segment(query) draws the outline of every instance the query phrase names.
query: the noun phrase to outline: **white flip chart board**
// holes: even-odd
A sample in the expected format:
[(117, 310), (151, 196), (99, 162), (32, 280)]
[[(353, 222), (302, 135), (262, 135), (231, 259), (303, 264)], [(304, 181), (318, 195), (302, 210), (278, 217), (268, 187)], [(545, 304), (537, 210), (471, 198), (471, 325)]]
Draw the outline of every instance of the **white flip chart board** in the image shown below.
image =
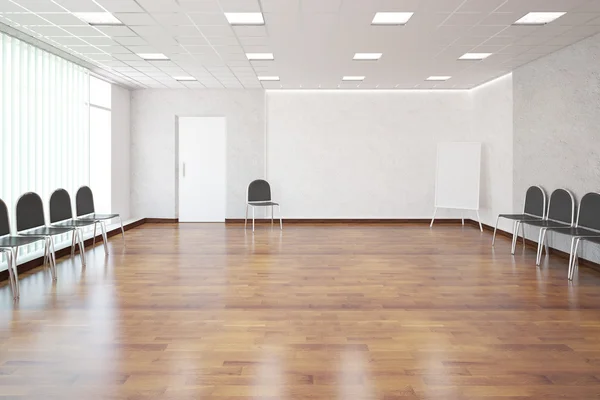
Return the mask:
[(481, 143), (477, 142), (446, 142), (438, 144), (437, 155), (435, 202), (435, 208), (449, 208), (471, 210), (479, 210), (480, 188), (481, 148)]

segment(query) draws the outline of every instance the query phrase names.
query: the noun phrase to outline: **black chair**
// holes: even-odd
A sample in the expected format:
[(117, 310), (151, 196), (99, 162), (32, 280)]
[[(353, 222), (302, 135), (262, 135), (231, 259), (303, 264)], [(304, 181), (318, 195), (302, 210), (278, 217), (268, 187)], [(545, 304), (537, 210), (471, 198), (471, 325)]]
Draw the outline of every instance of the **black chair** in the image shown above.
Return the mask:
[(75, 231), (73, 228), (62, 228), (46, 226), (44, 212), (43, 204), (40, 196), (32, 192), (28, 192), (21, 196), (17, 202), (16, 210), (17, 230), (18, 236), (22, 236), (45, 239), (48, 243), (45, 250), (44, 259), (44, 264), (48, 260), (54, 273), (52, 279), (57, 280), (56, 269), (56, 264), (54, 238), (53, 237), (59, 235)]
[(83, 267), (86, 265), (85, 254), (85, 249), (83, 233), (83, 228), (93, 225), (94, 221), (79, 220), (73, 219), (70, 195), (68, 193), (65, 189), (58, 189), (51, 194), (49, 206), (50, 218), (51, 227), (70, 228), (74, 229), (72, 240), (71, 253), (72, 257), (74, 255), (76, 239), (78, 242)]
[[(508, 219), (514, 221), (513, 226), (513, 247), (514, 245), (517, 232), (515, 229), (518, 221), (533, 220), (541, 220), (545, 218), (546, 206), (546, 192), (539, 186), (532, 186), (527, 189), (524, 204), (523, 214), (502, 214), (498, 215), (493, 235), (492, 246), (494, 246), (498, 223), (501, 218)], [(525, 241), (525, 236), (523, 233), (523, 238)]]
[(247, 226), (248, 208), (252, 206), (252, 229), (255, 230), (255, 218), (254, 207), (271, 207), (271, 221), (273, 226), (273, 210), (274, 206), (277, 206), (280, 214), (280, 229), (282, 229), (282, 224), (281, 211), (279, 203), (273, 202), (271, 196), (271, 191), (270, 184), (265, 180), (260, 179), (252, 181), (248, 186), (247, 191), (247, 198), (245, 218), (245, 230)]
[[(13, 298), (16, 299), (20, 297), (17, 264), (18, 250), (20, 246), (24, 246), (46, 239), (42, 238), (14, 236), (10, 235), (10, 226), (8, 210), (6, 204), (0, 199), (0, 252), (5, 252), (7, 255), (7, 265), (9, 274), (10, 286), (13, 294)], [(48, 242), (46, 241), (46, 246), (48, 246)]]
[(94, 224), (93, 245), (95, 245), (96, 233), (96, 225), (100, 224), (103, 238), (105, 253), (108, 254), (107, 237), (105, 223), (108, 220), (118, 218), (120, 222), (123, 240), (125, 240), (124, 231), (122, 220), (119, 214), (99, 214), (95, 212), (95, 209), (92, 190), (87, 186), (83, 186), (76, 192), (76, 211), (78, 220), (91, 222)]
[[(562, 229), (574, 227), (575, 223), (575, 200), (573, 194), (567, 190), (563, 189), (557, 189), (552, 194), (550, 198), (547, 215), (545, 219), (540, 221), (521, 221), (516, 224), (524, 224), (540, 228), (536, 261), (536, 265), (540, 265), (544, 244), (546, 247), (546, 252), (548, 255), (548, 246), (546, 240), (546, 234), (549, 229)], [(517, 230), (518, 233), (518, 225)]]
[(571, 237), (571, 243), (569, 265), (568, 279), (572, 281), (577, 258), (578, 249), (581, 241), (586, 241), (598, 243), (600, 240), (600, 193), (587, 193), (581, 200), (578, 212), (577, 219), (575, 226), (563, 229), (557, 228), (548, 229), (548, 232), (556, 232)]
[(575, 244), (576, 245), (572, 246), (571, 257), (570, 257), (572, 261), (570, 263), (568, 278), (569, 280), (573, 280), (574, 273), (575, 269), (579, 267), (579, 262), (577, 252), (578, 252), (579, 244), (584, 241), (598, 245), (600, 245), (600, 237), (598, 236), (591, 237), (585, 236), (587, 237), (581, 237), (575, 238)]

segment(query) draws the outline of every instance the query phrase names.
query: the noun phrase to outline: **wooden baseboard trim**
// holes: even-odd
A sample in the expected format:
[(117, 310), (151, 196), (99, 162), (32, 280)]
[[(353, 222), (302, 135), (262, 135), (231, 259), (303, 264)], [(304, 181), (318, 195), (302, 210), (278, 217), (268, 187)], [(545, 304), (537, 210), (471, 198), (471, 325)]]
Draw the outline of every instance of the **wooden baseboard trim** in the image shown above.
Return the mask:
[[(283, 224), (363, 224), (430, 224), (431, 219), (283, 219)], [(461, 219), (436, 219), (435, 224), (461, 224)], [(242, 219), (226, 219), (226, 224), (244, 224), (246, 220)], [(271, 223), (271, 218), (258, 218), (254, 220), (256, 224), (260, 224)], [(279, 219), (275, 219), (274, 222), (279, 223)], [(247, 223), (253, 223), (250, 218)]]
[[(43, 265), (43, 256), (24, 263), (17, 266), (17, 270), (19, 275), (26, 272)], [(145, 218), (125, 225), (123, 227), (125, 231), (133, 229), (147, 222)], [(71, 254), (71, 248), (69, 247), (56, 251), (56, 257), (57, 259)], [(107, 232), (107, 236), (110, 237), (121, 234), (120, 226)], [(0, 282), (7, 280), (9, 277), (8, 270), (0, 271)], [(84, 241), (84, 247), (87, 248), (92, 247), (93, 241), (93, 237)], [(101, 234), (96, 236), (96, 244), (102, 243), (103, 239)], [(76, 252), (80, 251), (77, 248)]]
[(178, 218), (145, 218), (145, 223), (177, 223), (179, 222)]

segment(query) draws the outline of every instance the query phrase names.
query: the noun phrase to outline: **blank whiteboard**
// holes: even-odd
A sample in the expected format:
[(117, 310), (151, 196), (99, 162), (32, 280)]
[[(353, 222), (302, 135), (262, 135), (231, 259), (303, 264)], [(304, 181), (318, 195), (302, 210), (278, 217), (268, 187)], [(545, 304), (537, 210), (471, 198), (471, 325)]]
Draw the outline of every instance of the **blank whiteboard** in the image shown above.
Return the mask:
[(448, 142), (438, 144), (437, 155), (436, 181), (435, 204), (435, 208), (446, 208), (479, 210), (480, 190), (481, 144), (476, 142)]

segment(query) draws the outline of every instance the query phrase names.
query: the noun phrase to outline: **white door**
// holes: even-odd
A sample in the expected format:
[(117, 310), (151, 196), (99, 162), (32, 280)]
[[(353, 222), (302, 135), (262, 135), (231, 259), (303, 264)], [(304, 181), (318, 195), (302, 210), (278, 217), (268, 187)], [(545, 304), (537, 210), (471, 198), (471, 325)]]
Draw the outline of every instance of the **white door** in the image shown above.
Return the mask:
[(179, 117), (179, 222), (224, 222), (226, 206), (226, 122), (224, 117)]

